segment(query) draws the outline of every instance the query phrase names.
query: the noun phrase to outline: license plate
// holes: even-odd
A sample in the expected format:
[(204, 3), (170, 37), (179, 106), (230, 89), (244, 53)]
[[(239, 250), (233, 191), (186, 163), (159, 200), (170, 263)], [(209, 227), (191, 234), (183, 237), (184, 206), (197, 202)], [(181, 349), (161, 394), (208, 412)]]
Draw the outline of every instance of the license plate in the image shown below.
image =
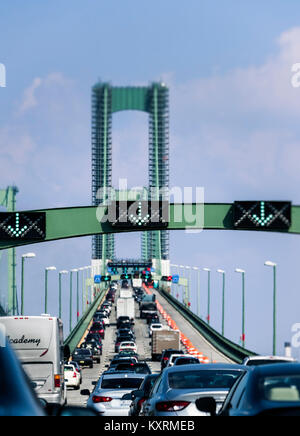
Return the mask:
[(128, 407), (129, 407), (131, 403), (131, 401), (127, 401), (127, 399), (125, 402), (125, 400), (121, 402), (121, 407), (125, 407), (123, 408)]

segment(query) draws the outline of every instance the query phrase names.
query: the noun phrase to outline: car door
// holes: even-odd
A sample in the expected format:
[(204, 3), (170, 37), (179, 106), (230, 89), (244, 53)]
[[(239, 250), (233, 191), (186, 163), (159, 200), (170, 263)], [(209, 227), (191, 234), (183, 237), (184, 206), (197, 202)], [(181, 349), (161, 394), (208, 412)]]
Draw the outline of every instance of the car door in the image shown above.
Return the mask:
[(155, 384), (148, 400), (145, 406), (145, 412), (146, 416), (155, 416), (156, 412), (156, 404), (159, 400), (160, 395), (163, 393), (164, 379), (162, 374), (158, 379), (156, 384)]

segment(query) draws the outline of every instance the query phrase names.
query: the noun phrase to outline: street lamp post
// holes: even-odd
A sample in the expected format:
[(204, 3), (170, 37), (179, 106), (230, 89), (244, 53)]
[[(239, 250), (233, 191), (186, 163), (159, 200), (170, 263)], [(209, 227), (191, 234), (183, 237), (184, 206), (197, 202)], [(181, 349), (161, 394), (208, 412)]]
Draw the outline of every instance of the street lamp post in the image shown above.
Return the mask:
[(70, 272), (70, 294), (69, 311), (70, 311), (69, 316), (69, 327), (70, 333), (72, 330), (72, 320), (73, 302), (73, 272), (76, 272), (76, 274), (78, 270), (76, 269), (72, 269)]
[(47, 314), (48, 310), (48, 272), (51, 271), (55, 271), (56, 269), (56, 267), (52, 266), (51, 267), (47, 267), (45, 270), (45, 298), (44, 313)]
[[(187, 303), (185, 301), (186, 297), (186, 288), (183, 284), (182, 286), (181, 292), (182, 294), (182, 303), (185, 304)], [(182, 269), (182, 277), (185, 278), (185, 267), (184, 265), (180, 265), (179, 268)]]
[[(169, 265), (173, 268), (174, 268), (178, 269), (178, 265), (174, 264)], [(174, 288), (176, 289), (178, 285)], [(173, 296), (176, 297), (176, 295)], [(172, 287), (171, 288), (172, 290)]]
[(203, 268), (204, 271), (208, 272), (208, 288), (207, 305), (207, 323), (210, 324), (210, 279), (211, 269), (207, 268)]
[(276, 280), (277, 264), (271, 261), (266, 261), (264, 266), (268, 266), (273, 268), (273, 355), (276, 355), (276, 308), (277, 310), (276, 303), (277, 297)]
[(236, 271), (235, 272), (242, 274), (242, 338), (241, 336), (242, 341), (242, 345), (245, 349), (245, 270), (243, 270), (238, 268), (234, 270)]
[(185, 266), (185, 268), (189, 271), (188, 284), (187, 291), (188, 289), (187, 296), (187, 300), (186, 304), (189, 309), (191, 305), (191, 274), (192, 268), (189, 266)]
[(197, 313), (200, 318), (200, 269), (197, 267), (193, 267), (193, 271), (194, 269), (197, 273)]
[(21, 314), (23, 317), (24, 313), (24, 269), (25, 259), (35, 258), (37, 254), (33, 253), (28, 253), (23, 255), (22, 254), (22, 259), (21, 278)]
[(221, 274), (222, 274), (222, 279), (223, 277), (222, 284), (222, 336), (224, 336), (225, 326), (225, 271), (221, 269), (218, 269), (217, 272)]
[(61, 320), (62, 316), (62, 275), (68, 274), (68, 271), (64, 270), (63, 270), (59, 272), (59, 317)]

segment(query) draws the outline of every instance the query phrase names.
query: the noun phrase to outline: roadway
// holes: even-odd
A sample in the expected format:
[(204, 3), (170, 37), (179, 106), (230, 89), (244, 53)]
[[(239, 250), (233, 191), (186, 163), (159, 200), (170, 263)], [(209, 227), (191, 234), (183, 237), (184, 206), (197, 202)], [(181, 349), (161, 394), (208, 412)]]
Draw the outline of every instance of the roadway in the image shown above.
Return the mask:
[[(210, 359), (210, 361), (231, 363), (231, 361), (211, 346), (199, 333), (193, 326), (189, 324), (183, 316), (174, 309), (172, 305), (161, 295), (157, 292), (155, 292), (157, 300), (163, 307), (166, 312), (170, 315), (184, 335), (188, 337), (195, 346), (206, 356)], [(94, 364), (94, 368), (84, 368), (82, 372), (82, 382), (81, 389), (88, 389), (92, 391), (94, 387), (94, 383), (98, 381), (102, 374), (106, 369), (114, 355), (114, 348), (116, 332), (116, 314), (114, 305), (112, 309), (110, 320), (110, 326), (106, 328), (105, 335), (103, 342), (103, 352), (100, 364)], [(151, 360), (151, 349), (148, 328), (146, 321), (139, 318), (139, 311), (138, 304), (135, 302), (136, 310), (135, 327), (136, 343), (140, 360), (146, 360), (153, 373), (160, 373), (160, 362), (155, 362)], [(67, 395), (69, 405), (80, 406), (84, 406), (88, 398), (80, 395), (80, 391), (76, 391), (69, 387)], [(115, 297), (118, 298), (118, 291)]]

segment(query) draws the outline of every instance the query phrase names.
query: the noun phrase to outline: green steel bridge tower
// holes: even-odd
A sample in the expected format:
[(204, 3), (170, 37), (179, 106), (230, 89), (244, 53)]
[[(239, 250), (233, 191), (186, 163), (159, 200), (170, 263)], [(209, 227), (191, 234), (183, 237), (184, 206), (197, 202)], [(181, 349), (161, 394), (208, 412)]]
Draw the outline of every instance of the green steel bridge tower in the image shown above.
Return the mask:
[[(109, 194), (109, 190), (112, 186), (112, 114), (120, 111), (131, 110), (143, 111), (149, 113), (149, 152), (148, 171), (149, 175), (148, 198), (153, 199), (163, 198), (167, 194), (169, 185), (169, 89), (162, 83), (153, 83), (146, 87), (114, 87), (109, 83), (99, 82), (92, 89), (92, 203), (94, 207), (103, 203)], [(164, 231), (144, 232), (142, 239), (142, 260), (155, 259), (159, 261), (169, 259), (169, 231)], [(114, 234), (94, 236), (92, 244), (92, 258), (106, 260), (115, 258), (115, 251)]]
[[(17, 308), (17, 298), (16, 275), (16, 248), (11, 248), (7, 250), (8, 276), (8, 282), (7, 305), (7, 311), (8, 315), (12, 315), (16, 314)], [(5, 207), (8, 212), (14, 212), (16, 209), (16, 195), (18, 192), (18, 188), (15, 186), (10, 186), (5, 189), (0, 190), (0, 206)], [(0, 260), (2, 255), (2, 251), (0, 251)]]

